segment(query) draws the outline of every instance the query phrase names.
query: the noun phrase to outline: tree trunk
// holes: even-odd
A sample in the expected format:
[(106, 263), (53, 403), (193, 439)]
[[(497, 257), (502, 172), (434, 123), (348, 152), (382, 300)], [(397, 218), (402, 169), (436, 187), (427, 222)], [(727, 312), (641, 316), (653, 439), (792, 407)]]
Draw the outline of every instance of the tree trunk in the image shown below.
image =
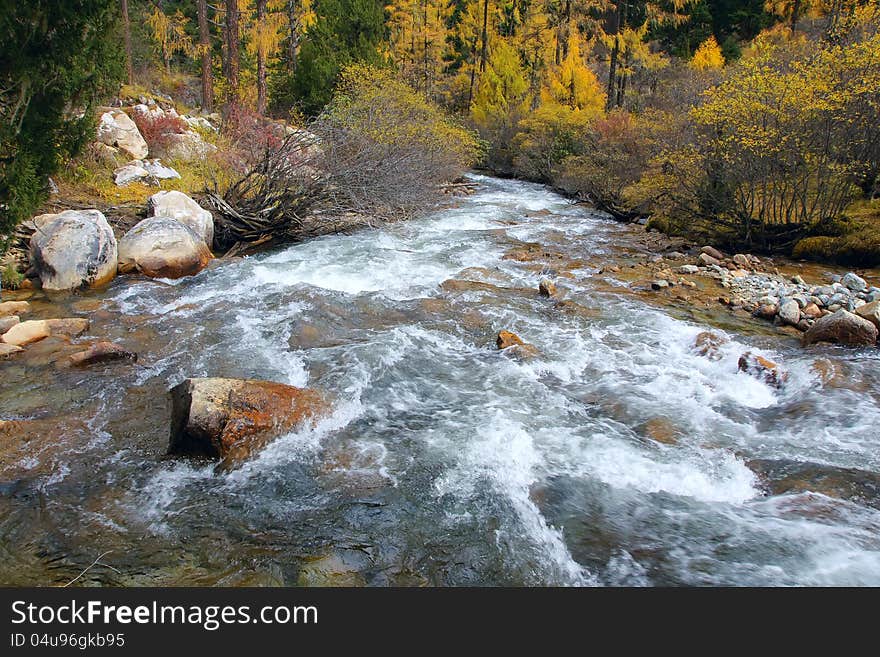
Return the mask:
[(424, 86), (425, 96), (428, 97), (429, 91), (429, 73), (428, 50), (429, 41), (428, 38), (428, 4), (427, 0), (423, 0), (423, 52)]
[(213, 85), (212, 58), (210, 36), (210, 31), (207, 13), (207, 0), (197, 0), (197, 12), (199, 32), (199, 40), (201, 55), (201, 69), (202, 77), (201, 81), (202, 91), (202, 108), (208, 113), (213, 112)]
[(613, 109), (616, 105), (615, 101), (616, 97), (615, 91), (618, 63), (620, 51), (620, 42), (619, 35), (621, 27), (625, 24), (627, 5), (626, 0), (617, 0), (617, 10), (615, 16), (615, 23), (613, 32), (614, 36), (614, 43), (611, 54), (609, 66), (609, 76), (607, 86), (607, 91), (606, 110)]
[(487, 55), (487, 43), (488, 37), (487, 28), (488, 6), (488, 0), (484, 0), (482, 29), (481, 48), (480, 71), (483, 72), (485, 71)]
[(559, 40), (561, 43), (561, 61), (564, 61), (568, 55), (571, 25), (572, 5), (571, 0), (566, 0), (564, 12), (564, 18), (563, 23), (561, 26), (561, 36)]
[(127, 81), (130, 86), (133, 82), (132, 43), (131, 40), (131, 28), (128, 7), (128, 0), (121, 0), (121, 8), (124, 31), (124, 41), (126, 61), (126, 67)]
[(288, 43), (288, 62), (289, 70), (292, 76), (296, 74), (297, 60), (297, 53), (299, 45), (299, 39), (297, 29), (296, 0), (288, 0), (288, 15), (290, 35)]
[(240, 61), (239, 56), (239, 13), (237, 0), (226, 0), (226, 22), (227, 76), (230, 89), (228, 100), (229, 104), (235, 104), (238, 100), (239, 72)]
[[(257, 51), (257, 112), (261, 115), (265, 114), (267, 103), (266, 61), (266, 53), (259, 43)], [(266, 5), (267, 0), (256, 0), (256, 18), (258, 26), (261, 26), (265, 19)]]
[(796, 30), (798, 20), (798, 16), (800, 12), (800, 0), (794, 0), (793, 5), (790, 26), (792, 33)]
[(472, 62), (467, 107), (469, 111), (472, 104), (475, 81), (475, 76), (477, 67), (476, 58), (476, 39), (474, 38), (471, 47), (472, 57), (471, 55)]

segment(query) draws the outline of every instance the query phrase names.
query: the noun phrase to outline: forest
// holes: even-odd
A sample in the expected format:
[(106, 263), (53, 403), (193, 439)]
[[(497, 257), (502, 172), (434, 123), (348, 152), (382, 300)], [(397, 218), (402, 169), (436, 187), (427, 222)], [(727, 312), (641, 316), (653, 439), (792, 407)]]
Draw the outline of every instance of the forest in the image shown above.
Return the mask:
[[(648, 227), (726, 245), (859, 265), (880, 263), (880, 222), (877, 203), (880, 150), (880, 9), (874, 0), (406, 0), (384, 5), (376, 0), (104, 0), (5, 2), (0, 17), (4, 53), (0, 70), (0, 196), (7, 230), (32, 214), (44, 199), (48, 179), (84, 149), (91, 127), (85, 110), (119, 92), (157, 91), (207, 114), (220, 110), (226, 126), (266, 116), (302, 126), (321, 119), (341, 96), (385, 76), (368, 101), (373, 109), (390, 102), (396, 105), (381, 137), (398, 149), (413, 135), (442, 123), (427, 160), (438, 154), (437, 144), (461, 144), (451, 159), (507, 176), (546, 183), (624, 220), (648, 220)], [(428, 201), (418, 194), (409, 206)]]

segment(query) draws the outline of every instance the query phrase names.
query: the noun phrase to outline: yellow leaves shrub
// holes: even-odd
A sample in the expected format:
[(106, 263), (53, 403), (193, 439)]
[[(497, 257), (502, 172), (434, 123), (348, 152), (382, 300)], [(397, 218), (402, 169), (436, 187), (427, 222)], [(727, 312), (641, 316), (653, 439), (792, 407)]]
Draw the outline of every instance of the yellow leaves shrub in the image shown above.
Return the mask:
[(717, 42), (714, 36), (711, 36), (700, 44), (695, 53), (690, 63), (691, 67), (699, 71), (718, 69), (722, 68), (725, 64), (725, 60), (720, 47)]
[(482, 154), (482, 145), (474, 133), (460, 125), (438, 107), (408, 86), (395, 78), (392, 71), (361, 64), (352, 64), (343, 70), (334, 99), (328, 107), (327, 115), (336, 126), (351, 130), (378, 144), (401, 149), (416, 147), (428, 158), (441, 162), (452, 171), (459, 171), (472, 165)]

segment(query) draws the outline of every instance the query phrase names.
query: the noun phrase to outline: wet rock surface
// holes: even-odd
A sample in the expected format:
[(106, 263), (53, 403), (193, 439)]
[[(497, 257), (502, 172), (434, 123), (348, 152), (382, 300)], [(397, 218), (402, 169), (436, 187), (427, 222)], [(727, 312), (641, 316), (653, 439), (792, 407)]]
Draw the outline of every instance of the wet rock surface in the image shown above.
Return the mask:
[(224, 467), (230, 467), (248, 458), (272, 439), (295, 428), (314, 421), (327, 410), (327, 404), (319, 393), (273, 382), (214, 378), (186, 380), (171, 390), (172, 406), (172, 421), (169, 451), (175, 454), (186, 454), (221, 459)]

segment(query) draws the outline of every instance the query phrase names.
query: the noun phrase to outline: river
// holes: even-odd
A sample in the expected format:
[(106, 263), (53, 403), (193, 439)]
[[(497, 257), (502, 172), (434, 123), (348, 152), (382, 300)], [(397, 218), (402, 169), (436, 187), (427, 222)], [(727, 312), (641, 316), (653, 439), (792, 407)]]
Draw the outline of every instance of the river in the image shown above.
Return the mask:
[[(880, 585), (880, 358), (876, 349), (801, 348), (791, 340), (714, 329), (729, 338), (714, 361), (693, 351), (694, 338), (707, 326), (598, 284), (595, 263), (614, 253), (625, 228), (538, 185), (474, 176), (479, 192), (425, 218), (349, 235), (328, 236), (259, 255), (219, 263), (196, 276), (175, 281), (118, 278), (106, 291), (34, 304), (36, 316), (64, 309), (92, 317), (91, 333), (139, 352), (138, 365), (114, 364), (83, 371), (58, 368), (38, 360), (1, 364), (0, 419), (35, 421), (41, 432), (0, 469), (0, 582), (11, 584), (63, 585), (104, 554), (76, 584), (123, 585)], [(169, 388), (190, 375), (256, 378), (321, 389), (334, 400), (332, 414), (313, 428), (282, 437), (236, 471), (215, 475), (211, 465), (168, 457)], [(790, 379), (779, 390), (737, 370), (737, 358), (748, 349), (784, 364)], [(537, 243), (571, 258), (563, 271), (503, 256), (525, 243)], [(541, 352), (535, 359), (515, 359), (493, 347), (500, 329), (512, 330)], [(847, 385), (823, 386), (812, 366), (821, 358), (845, 366)], [(571, 304), (566, 311), (535, 293), (540, 279), (562, 273), (557, 282)], [(653, 426), (674, 437), (661, 443), (651, 438)]]

